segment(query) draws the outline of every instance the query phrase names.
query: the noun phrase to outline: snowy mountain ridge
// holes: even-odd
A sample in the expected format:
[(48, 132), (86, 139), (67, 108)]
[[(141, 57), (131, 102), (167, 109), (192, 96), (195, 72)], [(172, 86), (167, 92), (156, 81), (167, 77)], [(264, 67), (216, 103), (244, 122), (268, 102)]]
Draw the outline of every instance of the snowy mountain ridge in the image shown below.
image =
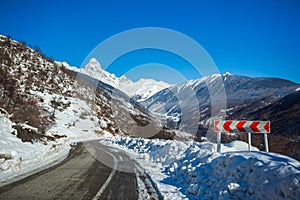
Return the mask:
[[(276, 100), (283, 97), (299, 88), (299, 85), (287, 80), (276, 78), (253, 78), (245, 76), (234, 75), (227, 72), (224, 74), (215, 74), (194, 80), (190, 80), (182, 84), (169, 87), (160, 91), (149, 98), (141, 102), (146, 108), (154, 112), (171, 115), (181, 110), (175, 107), (193, 106), (197, 105), (191, 105), (188, 99), (179, 106), (178, 98), (184, 94), (195, 95), (199, 102), (200, 110), (210, 105), (210, 91), (208, 90), (207, 83), (215, 87), (221, 87), (218, 85), (214, 85), (218, 79), (223, 81), (225, 92), (226, 90), (226, 99), (228, 108), (232, 108), (239, 104), (239, 106), (248, 104), (245, 102), (251, 102), (263, 99), (262, 106), (265, 106)], [(193, 90), (194, 94), (190, 94)], [(193, 110), (192, 108), (186, 110)]]
[(70, 69), (87, 75), (97, 79), (111, 86), (120, 90), (129, 96), (134, 98), (138, 101), (143, 101), (163, 89), (170, 87), (171, 85), (162, 81), (158, 81), (151, 79), (141, 79), (135, 82), (132, 81), (124, 75), (119, 78), (114, 74), (109, 73), (102, 68), (100, 62), (93, 57), (83, 68), (77, 69), (79, 68), (69, 66), (66, 62), (61, 63)]

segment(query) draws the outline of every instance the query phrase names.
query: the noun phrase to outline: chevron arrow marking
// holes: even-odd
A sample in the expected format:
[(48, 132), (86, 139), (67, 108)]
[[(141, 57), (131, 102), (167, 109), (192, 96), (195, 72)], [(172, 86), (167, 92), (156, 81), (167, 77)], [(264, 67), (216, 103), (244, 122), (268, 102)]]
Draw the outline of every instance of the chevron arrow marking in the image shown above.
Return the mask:
[(220, 132), (220, 130), (218, 126), (218, 125), (220, 121), (218, 120), (214, 120), (214, 131), (216, 132)]
[(226, 120), (223, 126), (223, 127), (226, 131), (227, 132), (233, 132), (233, 131), (230, 126), (232, 123), (232, 121), (230, 120), (227, 121)]
[(265, 125), (262, 127), (268, 132), (266, 133), (270, 133), (270, 122), (268, 120)]
[(214, 131), (217, 132), (223, 132), (242, 133), (270, 133), (270, 121), (249, 121), (241, 120), (243, 121), (231, 120), (215, 120), (214, 123)]
[(243, 127), (246, 123), (246, 121), (241, 121), (237, 123), (236, 127), (239, 132), (243, 132), (246, 133), (247, 132)]
[(257, 121), (254, 121), (254, 123), (253, 121), (249, 127), (252, 129), (252, 132), (257, 133), (261, 132), (260, 129), (257, 128), (257, 126), (261, 123)]

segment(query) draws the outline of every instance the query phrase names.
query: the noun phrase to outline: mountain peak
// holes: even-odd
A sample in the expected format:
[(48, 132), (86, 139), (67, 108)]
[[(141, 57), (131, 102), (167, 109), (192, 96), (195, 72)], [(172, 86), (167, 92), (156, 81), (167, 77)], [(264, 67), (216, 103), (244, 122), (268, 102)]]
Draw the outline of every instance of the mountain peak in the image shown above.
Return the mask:
[(99, 61), (95, 58), (91, 58), (88, 64), (84, 66), (84, 69), (91, 72), (98, 72), (102, 70), (103, 70)]

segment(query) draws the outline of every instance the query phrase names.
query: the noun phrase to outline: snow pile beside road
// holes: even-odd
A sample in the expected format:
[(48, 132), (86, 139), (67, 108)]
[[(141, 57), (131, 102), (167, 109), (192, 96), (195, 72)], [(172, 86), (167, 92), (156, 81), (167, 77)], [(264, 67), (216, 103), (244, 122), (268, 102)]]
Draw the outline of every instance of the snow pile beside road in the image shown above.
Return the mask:
[(161, 192), (167, 199), (172, 198), (181, 199), (185, 198), (192, 199), (300, 199), (300, 163), (294, 159), (274, 153), (270, 153), (255, 151), (250, 152), (246, 151), (248, 147), (246, 143), (238, 141), (233, 142), (222, 147), (223, 153), (215, 153), (216, 145), (208, 142), (200, 143), (193, 142), (154, 140), (126, 138), (119, 138), (115, 140), (108, 139), (101, 142), (107, 145), (113, 145), (130, 153), (135, 157), (144, 159), (136, 159), (150, 174), (151, 178), (154, 180)]
[(0, 116), (0, 177), (1, 183), (6, 180), (17, 176), (36, 169), (42, 166), (49, 165), (55, 161), (60, 160), (66, 157), (70, 148), (69, 145), (64, 145), (60, 141), (60, 143), (52, 141), (48, 142), (48, 146), (37, 142), (35, 142), (32, 144), (28, 142), (23, 142), (11, 133), (15, 130), (12, 127), (12, 122), (8, 119), (3, 116)]
[[(62, 99), (65, 103), (71, 105), (63, 110), (55, 110), (55, 124), (45, 133), (49, 136), (59, 135), (64, 137), (62, 137), (53, 141), (49, 140), (44, 144), (36, 141), (28, 142), (22, 142), (16, 135), (12, 134), (15, 131), (13, 127), (14, 123), (5, 115), (0, 113), (0, 185), (6, 184), (16, 178), (18, 179), (51, 166), (67, 157), (70, 148), (70, 144), (74, 142), (98, 139), (104, 136), (108, 138), (110, 134), (101, 129), (99, 125), (100, 121), (92, 111), (89, 105), (84, 101), (74, 98), (69, 97), (67, 100), (63, 97), (59, 95), (56, 95), (58, 99)], [(47, 111), (51, 113), (53, 109), (50, 105), (51, 99), (55, 96), (45, 93), (37, 93), (43, 100), (41, 106)]]

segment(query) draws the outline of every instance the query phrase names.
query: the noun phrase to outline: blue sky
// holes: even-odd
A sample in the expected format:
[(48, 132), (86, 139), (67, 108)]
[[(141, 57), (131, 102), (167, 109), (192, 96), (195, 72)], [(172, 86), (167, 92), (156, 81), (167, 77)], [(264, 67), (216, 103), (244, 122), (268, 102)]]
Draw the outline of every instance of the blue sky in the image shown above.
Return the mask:
[[(184, 33), (202, 45), (213, 59), (221, 73), (229, 72), (233, 74), (252, 76), (268, 76), (284, 78), (295, 82), (300, 83), (300, 68), (299, 64), (300, 52), (300, 1), (294, 0), (235, 0), (213, 1), (189, 0), (184, 1), (172, 0), (135, 0), (117, 1), (113, 0), (107, 1), (71, 1), (49, 0), (40, 1), (26, 0), (1, 0), (0, 33), (12, 36), (15, 40), (25, 41), (32, 45), (38, 45), (46, 55), (50, 56), (57, 60), (66, 61), (71, 65), (80, 66), (91, 50), (104, 40), (120, 32), (139, 27), (162, 27), (172, 29)], [(122, 57), (107, 69), (120, 76), (135, 66), (153, 62), (164, 64), (176, 69), (186, 79), (193, 79), (198, 78), (199, 74), (195, 73), (189, 64), (173, 55), (164, 52), (154, 51), (142, 51)], [(169, 73), (168, 74), (153, 70), (149, 75), (157, 79), (162, 79), (174, 83), (183, 81)], [(130, 77), (134, 79), (139, 77)]]

